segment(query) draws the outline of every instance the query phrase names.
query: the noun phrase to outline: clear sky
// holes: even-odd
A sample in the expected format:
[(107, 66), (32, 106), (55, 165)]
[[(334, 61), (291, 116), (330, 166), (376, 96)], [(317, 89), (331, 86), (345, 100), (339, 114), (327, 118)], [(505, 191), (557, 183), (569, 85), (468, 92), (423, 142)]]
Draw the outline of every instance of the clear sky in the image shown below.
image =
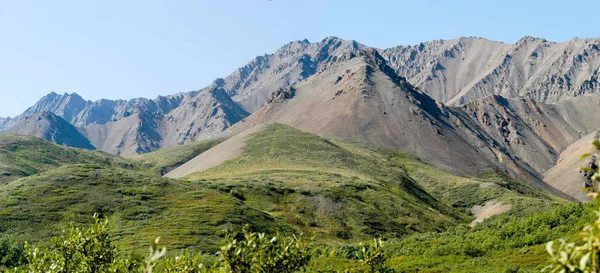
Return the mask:
[(153, 97), (203, 88), (218, 77), (225, 77), (257, 56), (273, 52), (287, 42), (306, 38), (312, 42), (331, 36), (356, 40), (364, 44), (380, 48), (417, 43), (435, 39), (448, 39), (464, 36), (476, 36), (511, 43), (526, 35), (542, 37), (552, 41), (565, 41), (575, 37), (600, 37), (600, 1), (475, 0), (471, 1), (451, 0), (369, 1), (337, 0), (258, 0), (132, 1), (92, 0), (56, 1), (0, 0), (0, 116), (15, 116), (50, 91), (59, 93), (76, 92), (87, 99), (127, 99), (135, 97)]

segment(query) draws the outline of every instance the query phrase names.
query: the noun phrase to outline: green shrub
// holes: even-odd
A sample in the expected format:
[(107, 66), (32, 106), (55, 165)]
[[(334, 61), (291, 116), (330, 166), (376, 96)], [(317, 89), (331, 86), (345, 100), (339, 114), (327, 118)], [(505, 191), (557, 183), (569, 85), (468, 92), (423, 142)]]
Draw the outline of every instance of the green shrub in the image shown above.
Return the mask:
[(227, 272), (238, 273), (250, 272), (277, 273), (295, 272), (305, 268), (309, 261), (308, 248), (299, 238), (295, 236), (285, 239), (280, 239), (277, 236), (269, 238), (263, 233), (254, 233), (249, 231), (247, 227), (243, 231), (244, 240), (236, 240), (237, 234), (229, 235), (219, 253), (223, 266)]
[(0, 237), (0, 272), (4, 268), (13, 268), (22, 265), (25, 261), (24, 245), (17, 243), (14, 239), (6, 237)]
[(360, 251), (358, 257), (361, 263), (369, 267), (371, 273), (385, 273), (394, 272), (386, 263), (387, 258), (384, 253), (383, 247), (384, 243), (382, 239), (374, 239), (373, 243), (367, 246), (362, 246)]

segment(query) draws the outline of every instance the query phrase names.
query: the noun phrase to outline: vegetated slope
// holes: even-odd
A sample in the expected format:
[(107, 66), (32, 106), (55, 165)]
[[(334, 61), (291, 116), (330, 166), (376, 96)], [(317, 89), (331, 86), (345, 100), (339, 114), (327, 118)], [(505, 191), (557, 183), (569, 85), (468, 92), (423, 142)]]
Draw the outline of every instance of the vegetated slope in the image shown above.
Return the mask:
[[(336, 257), (314, 258), (331, 266), (357, 262), (342, 258), (344, 249), (382, 234), (389, 238), (406, 238), (412, 243), (414, 233), (445, 231), (448, 227), (469, 223), (475, 218), (470, 212), (472, 208), (492, 200), (510, 205), (512, 209), (504, 213), (514, 218), (545, 210), (565, 202), (509, 178), (489, 172), (484, 179), (465, 178), (452, 175), (395, 150), (329, 140), (280, 124), (267, 125), (247, 138), (240, 157), (188, 177), (187, 181), (164, 178), (157, 175), (162, 166), (170, 166), (175, 162), (181, 162), (177, 155), (187, 158), (189, 153), (176, 153), (185, 148), (201, 150), (209, 142), (186, 145), (159, 152), (166, 155), (163, 160), (139, 155), (127, 164), (101, 165), (97, 163), (67, 165), (0, 185), (0, 236), (9, 236), (35, 243), (50, 236), (65, 227), (67, 222), (88, 223), (95, 212), (110, 218), (114, 237), (127, 250), (144, 250), (149, 239), (159, 236), (172, 252), (185, 248), (214, 252), (225, 230), (239, 230), (247, 223), (254, 230), (271, 234), (282, 232), (287, 234), (303, 232), (316, 245), (336, 249)], [(473, 243), (467, 248), (452, 241), (450, 246), (458, 248), (461, 261), (469, 260), (472, 247), (485, 247)], [(408, 258), (421, 262), (445, 258), (436, 255), (419, 256), (421, 245)], [(52, 147), (95, 155), (106, 155), (101, 153), (67, 148), (34, 139)], [(13, 152), (26, 151), (33, 145), (14, 144)], [(403, 260), (406, 253), (389, 252)], [(426, 234), (443, 238), (448, 233)], [(548, 239), (558, 233), (543, 232)], [(32, 137), (14, 136), (25, 141)], [(461, 228), (452, 231), (469, 232)], [(486, 238), (478, 232), (479, 239)]]
[[(352, 51), (334, 58), (315, 75), (296, 85), (276, 91), (269, 100), (268, 104), (225, 132), (224, 136), (232, 136), (254, 126), (271, 122), (279, 122), (314, 134), (390, 148), (396, 148), (410, 153), (435, 166), (459, 175), (479, 175), (483, 172), (497, 168), (501, 168), (526, 181), (535, 187), (568, 198), (570, 198), (543, 182), (541, 173), (506, 147), (502, 132), (488, 131), (482, 127), (481, 121), (474, 117), (471, 110), (444, 106), (415, 89), (402, 78), (396, 75), (375, 50), (360, 50), (356, 52)], [(505, 130), (499, 127), (493, 130)]]
[(586, 94), (597, 92), (600, 88), (598, 78), (600, 71), (600, 39), (582, 39), (576, 38), (568, 42), (556, 43), (528, 36), (521, 39), (516, 44), (507, 44), (491, 41), (481, 38), (462, 38), (450, 40), (437, 40), (413, 46), (400, 46), (382, 50), (382, 54), (399, 75), (406, 77), (413, 84), (435, 99), (448, 104), (462, 104), (494, 94), (509, 98), (520, 96), (547, 103), (554, 103)]
[[(491, 200), (505, 203), (511, 206), (513, 212), (522, 215), (545, 209), (564, 202), (557, 198), (534, 189), (508, 177), (490, 177), (485, 179), (463, 178), (446, 173), (398, 151), (330, 141), (281, 124), (270, 124), (247, 136), (240, 155), (216, 167), (202, 169), (195, 169), (191, 160), (173, 172), (180, 173), (185, 169), (194, 168), (185, 179), (192, 181), (207, 181), (226, 185), (249, 204), (271, 209), (273, 199), (281, 201), (274, 209), (276, 213), (285, 214), (290, 210), (294, 215), (287, 215), (286, 221), (308, 223), (305, 232), (310, 232), (312, 226), (318, 229), (319, 237), (326, 237), (330, 234), (360, 238), (360, 230), (373, 230), (368, 218), (384, 224), (381, 229), (392, 229), (402, 235), (402, 228), (397, 227), (406, 222), (411, 223), (410, 228), (419, 231), (427, 229), (421, 221), (427, 222), (437, 214), (439, 219), (427, 225), (433, 229), (443, 219), (447, 219), (450, 206), (453, 215), (470, 215), (473, 207)], [(270, 197), (263, 196), (261, 187), (288, 187), (277, 195)], [(222, 143), (223, 147), (230, 145), (233, 138)], [(197, 158), (205, 159), (210, 150)], [(446, 206), (440, 206), (439, 199)], [(218, 145), (213, 150), (220, 150)], [(421, 220), (409, 219), (415, 217)]]
[[(384, 163), (349, 151), (323, 138), (303, 132), (285, 125), (273, 124), (248, 136), (241, 156), (204, 172), (193, 174), (186, 178), (194, 183), (203, 183), (214, 184), (227, 189), (246, 203), (284, 219), (287, 223), (298, 225), (303, 232), (328, 240), (362, 240), (378, 234), (390, 234), (397, 236), (425, 230), (442, 230), (459, 222), (469, 221), (465, 215), (457, 212), (437, 200), (421, 188), (400, 169), (390, 167)], [(187, 163), (179, 168), (187, 168)]]
[[(260, 172), (251, 167), (241, 166), (239, 160), (226, 163), (236, 165), (240, 169), (229, 169), (225, 166), (217, 167), (213, 176), (188, 182), (163, 178), (136, 165), (120, 167), (111, 165), (85, 164), (68, 165), (16, 180), (0, 186), (0, 230), (7, 236), (19, 236), (33, 242), (46, 237), (65, 226), (67, 221), (86, 222), (94, 212), (109, 217), (118, 232), (116, 236), (127, 249), (139, 249), (152, 236), (161, 236), (171, 249), (187, 247), (213, 251), (224, 230), (240, 230), (245, 223), (262, 232), (304, 233), (309, 236), (318, 235), (317, 242), (329, 244), (370, 239), (379, 234), (402, 236), (410, 233), (435, 230), (440, 231), (456, 224), (471, 221), (467, 215), (443, 204), (423, 190), (399, 168), (377, 165), (378, 161), (350, 152), (327, 140), (283, 126), (274, 126), (253, 139), (260, 143), (248, 146), (246, 152), (251, 158), (260, 156), (253, 161), (245, 161), (255, 166), (269, 167), (269, 159), (291, 170), (275, 168)], [(224, 174), (234, 175), (225, 179)], [(262, 152), (269, 152), (266, 158)]]
[(473, 213), (473, 208), (477, 206), (483, 206), (487, 203), (505, 204), (511, 206), (510, 215), (528, 215), (538, 211), (545, 211), (558, 204), (563, 204), (567, 202), (553, 195), (531, 188), (521, 181), (515, 179), (500, 171), (492, 171), (483, 174), (481, 178), (471, 177), (462, 177), (443, 172), (433, 166), (422, 161), (409, 154), (388, 150), (376, 149), (380, 153), (386, 156), (389, 164), (400, 166), (422, 187), (438, 199), (454, 208)]
[(527, 216), (505, 214), (486, 221), (472, 229), (462, 226), (457, 227), (441, 233), (422, 233), (398, 240), (394, 239), (387, 242), (386, 253), (392, 257), (389, 263), (400, 272), (462, 272), (466, 273), (475, 272), (538, 272), (548, 264), (548, 254), (544, 245), (549, 241), (565, 237), (578, 236), (584, 225), (592, 223), (597, 218), (591, 205), (571, 204)]
[(132, 160), (139, 166), (144, 169), (147, 169), (151, 172), (162, 176), (206, 151), (222, 142), (222, 139), (215, 138), (171, 147), (154, 152), (140, 155), (129, 156), (125, 158)]
[(13, 125), (9, 127), (6, 131), (12, 133), (34, 136), (62, 145), (79, 148), (89, 149), (93, 150), (95, 148), (86, 137), (81, 134), (75, 127), (60, 117), (50, 112), (42, 112), (29, 116), (17, 122)]
[(70, 221), (81, 223), (89, 222), (91, 214), (98, 213), (104, 217), (109, 217), (118, 233), (114, 235), (126, 249), (141, 249), (151, 239), (160, 235), (164, 243), (171, 249), (186, 247), (215, 251), (221, 235), (227, 230), (239, 230), (246, 224), (250, 224), (253, 228), (270, 233), (290, 231), (290, 227), (268, 214), (249, 207), (230, 195), (215, 189), (164, 179), (159, 176), (134, 170), (77, 164), (63, 167), (32, 176), (13, 181), (8, 184), (0, 186), (0, 229), (4, 235), (16, 236), (34, 242), (51, 235), (57, 230), (61, 230)]
[(0, 133), (0, 184), (4, 184), (8, 182), (19, 178), (36, 174), (66, 165), (80, 163), (99, 164), (109, 166), (118, 166), (127, 167), (128, 163), (124, 160), (108, 154), (80, 149), (75, 149), (57, 145), (36, 137), (4, 133)]

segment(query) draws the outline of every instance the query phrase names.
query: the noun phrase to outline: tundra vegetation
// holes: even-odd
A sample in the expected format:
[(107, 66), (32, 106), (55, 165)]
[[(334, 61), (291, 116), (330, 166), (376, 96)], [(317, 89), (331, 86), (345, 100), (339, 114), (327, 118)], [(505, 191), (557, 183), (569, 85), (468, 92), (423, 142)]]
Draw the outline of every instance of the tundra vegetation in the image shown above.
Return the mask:
[[(161, 151), (159, 158), (152, 154), (127, 158), (63, 147), (33, 138), (0, 134), (0, 154), (12, 160), (2, 161), (0, 189), (0, 272), (366, 272), (538, 272), (543, 269), (555, 272), (596, 272), (598, 242), (597, 201), (587, 204), (569, 203), (529, 187), (497, 170), (489, 170), (476, 177), (459, 177), (443, 171), (401, 152), (326, 139), (277, 124), (249, 137), (243, 156), (218, 167), (181, 179), (167, 179), (159, 175), (185, 162), (178, 155), (188, 158), (213, 146), (218, 142), (195, 143), (191, 146)], [(471, 208), (492, 200), (512, 205), (508, 212), (490, 217), (474, 226)]]

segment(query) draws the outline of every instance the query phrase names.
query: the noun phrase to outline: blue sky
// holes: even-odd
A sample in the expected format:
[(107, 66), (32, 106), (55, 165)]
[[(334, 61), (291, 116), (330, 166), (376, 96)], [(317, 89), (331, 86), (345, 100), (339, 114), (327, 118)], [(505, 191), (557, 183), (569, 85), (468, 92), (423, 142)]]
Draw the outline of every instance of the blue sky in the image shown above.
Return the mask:
[(600, 1), (541, 1), (533, 0), (507, 1), (413, 0), (409, 1), (293, 0), (132, 1), (89, 0), (81, 1), (36, 1), (20, 0), (16, 1), (0, 1), (0, 116), (14, 116), (51, 91), (59, 93), (76, 92), (88, 99), (127, 99), (135, 97), (150, 97), (200, 89), (219, 77), (224, 77), (256, 56), (273, 52), (282, 45), (292, 40), (308, 39), (312, 42), (331, 36), (357, 40), (363, 44), (382, 48), (436, 39), (448, 39), (464, 36), (476, 36), (511, 43), (526, 35), (542, 37), (552, 41), (565, 41), (575, 37), (600, 37), (600, 23), (597, 13), (600, 8)]

